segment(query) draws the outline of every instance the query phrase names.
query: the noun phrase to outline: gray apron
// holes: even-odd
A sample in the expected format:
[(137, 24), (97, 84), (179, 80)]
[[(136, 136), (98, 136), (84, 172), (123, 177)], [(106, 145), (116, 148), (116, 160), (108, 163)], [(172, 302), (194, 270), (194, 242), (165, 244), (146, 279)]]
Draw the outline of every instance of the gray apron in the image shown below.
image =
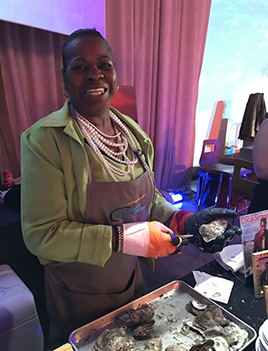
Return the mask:
[[(45, 285), (47, 306), (50, 318), (50, 336), (51, 346), (59, 344), (67, 340), (70, 333), (75, 329), (122, 306), (127, 303), (147, 293), (147, 286), (143, 277), (139, 262), (136, 256), (113, 252), (104, 267), (79, 262), (49, 264), (45, 266)], [(124, 182), (95, 182), (92, 178), (88, 185), (87, 196), (86, 223), (114, 225), (131, 222), (146, 221), (151, 203), (154, 195), (154, 184), (149, 170), (143, 159), (139, 157), (146, 171), (135, 180)], [(87, 152), (91, 152), (89, 146), (85, 145)]]

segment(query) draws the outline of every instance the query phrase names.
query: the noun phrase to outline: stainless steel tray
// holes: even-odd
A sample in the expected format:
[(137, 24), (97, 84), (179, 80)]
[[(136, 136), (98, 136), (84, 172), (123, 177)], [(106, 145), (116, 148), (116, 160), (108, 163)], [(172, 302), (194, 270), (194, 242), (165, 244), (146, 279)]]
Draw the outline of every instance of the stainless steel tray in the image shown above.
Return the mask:
[[(136, 309), (142, 304), (149, 303), (155, 310), (155, 322), (154, 335), (161, 337), (163, 344), (163, 351), (169, 345), (181, 342), (181, 336), (179, 332), (183, 324), (187, 320), (192, 320), (193, 316), (187, 311), (185, 307), (187, 303), (193, 300), (209, 305), (215, 305), (221, 308), (225, 315), (234, 323), (248, 332), (248, 342), (239, 350), (243, 350), (256, 339), (256, 331), (251, 327), (225, 309), (199, 293), (182, 281), (174, 281), (110, 313), (75, 330), (69, 335), (69, 341), (75, 351), (90, 351), (94, 350), (94, 344), (97, 337), (106, 329), (118, 328), (125, 325), (127, 311), (132, 308)], [(135, 341), (135, 349), (139, 349), (143, 350), (146, 341)], [(190, 348), (191, 345), (186, 346)]]

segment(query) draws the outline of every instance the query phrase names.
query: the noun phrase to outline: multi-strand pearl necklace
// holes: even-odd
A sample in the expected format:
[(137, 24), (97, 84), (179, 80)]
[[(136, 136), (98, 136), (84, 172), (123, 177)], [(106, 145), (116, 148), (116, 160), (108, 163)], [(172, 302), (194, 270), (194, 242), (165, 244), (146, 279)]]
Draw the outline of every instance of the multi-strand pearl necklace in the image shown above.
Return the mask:
[[(88, 143), (92, 148), (114, 181), (118, 181), (115, 175), (125, 176), (131, 173), (133, 179), (135, 179), (134, 165), (139, 161), (133, 151), (137, 149), (134, 141), (130, 133), (126, 127), (116, 115), (111, 110), (109, 115), (115, 127), (116, 135), (111, 136), (104, 133), (97, 128), (97, 127), (82, 116), (75, 110), (74, 111), (75, 117), (83, 134)], [(103, 153), (105, 154), (113, 160), (119, 163), (127, 166), (126, 170), (122, 170), (121, 168), (116, 166), (108, 159), (104, 157)], [(128, 141), (130, 142), (132, 159), (127, 156), (127, 152), (129, 144)], [(114, 151), (115, 149), (119, 151)]]

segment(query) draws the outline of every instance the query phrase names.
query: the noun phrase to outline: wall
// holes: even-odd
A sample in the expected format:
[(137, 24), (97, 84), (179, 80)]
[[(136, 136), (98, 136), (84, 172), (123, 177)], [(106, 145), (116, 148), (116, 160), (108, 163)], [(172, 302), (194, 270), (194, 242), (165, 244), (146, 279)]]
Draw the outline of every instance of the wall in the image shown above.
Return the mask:
[(105, 35), (105, 0), (82, 0), (78, 1), (70, 0), (17, 0), (0, 0), (0, 19), (6, 21), (16, 23), (63, 34), (69, 34), (76, 29), (86, 27), (94, 27), (104, 35)]
[[(232, 127), (233, 124), (242, 122), (244, 112), (247, 101), (250, 94), (258, 92), (263, 93), (266, 100), (266, 106), (268, 110), (268, 4), (267, 0), (236, 0), (232, 1), (212, 0), (212, 4), (209, 23), (204, 60), (199, 85), (199, 95), (196, 116), (196, 130), (195, 163), (197, 165), (200, 157), (202, 141), (208, 137), (214, 105), (217, 100), (225, 100), (226, 104), (224, 116), (229, 119), (228, 127), (230, 136), (234, 134), (235, 126)], [(229, 136), (228, 144), (232, 144), (232, 138)]]

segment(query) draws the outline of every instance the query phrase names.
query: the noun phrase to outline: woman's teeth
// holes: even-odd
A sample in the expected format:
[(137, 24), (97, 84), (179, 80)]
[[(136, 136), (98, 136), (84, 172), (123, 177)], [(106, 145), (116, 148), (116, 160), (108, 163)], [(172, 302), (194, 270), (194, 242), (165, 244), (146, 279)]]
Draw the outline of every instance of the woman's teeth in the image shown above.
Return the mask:
[(105, 90), (104, 88), (97, 88), (95, 89), (90, 89), (86, 91), (86, 94), (97, 96), (102, 95), (104, 94)]

